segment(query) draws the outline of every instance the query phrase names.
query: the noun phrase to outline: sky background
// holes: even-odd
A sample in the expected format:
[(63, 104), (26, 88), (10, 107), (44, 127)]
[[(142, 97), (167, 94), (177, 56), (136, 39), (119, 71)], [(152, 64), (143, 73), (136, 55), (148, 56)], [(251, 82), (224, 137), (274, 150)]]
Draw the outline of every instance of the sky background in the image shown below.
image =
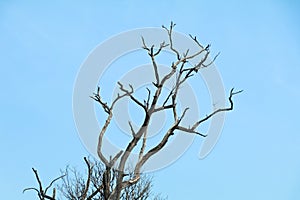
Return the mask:
[(1, 158), (0, 171), (0, 190), (2, 199), (25, 200), (37, 199), (34, 192), (21, 193), (25, 187), (37, 186), (31, 167), (37, 168), (45, 185), (60, 174), (59, 170), (69, 164), (83, 170), (83, 157), (89, 154), (78, 137), (72, 115), (72, 96), (74, 83), (81, 64), (91, 51), (99, 44), (111, 36), (130, 29), (145, 27), (159, 27), (163, 24), (168, 25), (172, 19), (177, 25), (176, 30), (183, 33), (197, 35), (202, 44), (212, 43), (212, 52), (222, 52), (216, 63), (223, 78), (226, 91), (234, 86), (245, 91), (235, 98), (235, 110), (226, 115), (226, 120), (220, 140), (209, 156), (203, 160), (198, 159), (199, 147), (203, 139), (196, 139), (194, 143), (182, 157), (170, 166), (154, 173), (154, 191), (162, 194), (172, 200), (187, 199), (233, 200), (237, 199), (251, 200), (255, 199), (292, 200), (300, 199), (300, 129), (299, 116), (300, 82), (299, 78), (300, 70), (300, 4), (296, 1), (140, 1), (79, 1), (27, 1), (1, 0), (0, 5), (0, 56), (1, 60), (0, 73), (0, 154)]

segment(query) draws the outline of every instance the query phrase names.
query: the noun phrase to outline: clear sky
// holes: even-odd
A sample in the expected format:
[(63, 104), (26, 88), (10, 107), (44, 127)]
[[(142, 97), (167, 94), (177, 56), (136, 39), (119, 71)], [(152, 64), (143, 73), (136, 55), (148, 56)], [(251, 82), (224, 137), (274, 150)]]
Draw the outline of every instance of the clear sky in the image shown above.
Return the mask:
[(276, 200), (288, 199), (293, 200), (300, 199), (300, 127), (299, 123), (300, 75), (300, 4), (296, 1), (233, 1), (136, 1), (79, 1), (16, 1), (1, 0), (0, 5), (0, 56), (1, 60), (0, 73), (0, 153), (1, 157), (0, 172), (0, 190), (2, 199), (25, 200), (36, 199), (33, 192), (22, 194), (24, 188), (37, 185), (30, 167), (37, 168), (45, 184), (59, 175), (59, 170), (68, 165), (83, 167), (83, 157), (88, 155), (77, 134), (72, 113), (72, 97), (74, 81), (81, 64), (92, 49), (111, 36), (130, 29), (145, 27), (159, 27), (163, 24), (168, 25), (172, 19), (177, 23), (176, 31), (198, 35), (199, 40), (205, 44), (212, 43), (212, 52), (222, 51), (216, 63), (222, 75), (226, 91), (233, 86), (239, 89), (244, 89), (243, 93), (235, 98), (235, 110), (227, 114), (222, 136), (211, 154), (203, 160), (197, 159), (202, 140), (196, 139), (193, 145), (179, 160), (168, 167), (154, 173), (154, 191), (167, 196), (172, 200), (186, 199), (235, 200), (271, 199)]

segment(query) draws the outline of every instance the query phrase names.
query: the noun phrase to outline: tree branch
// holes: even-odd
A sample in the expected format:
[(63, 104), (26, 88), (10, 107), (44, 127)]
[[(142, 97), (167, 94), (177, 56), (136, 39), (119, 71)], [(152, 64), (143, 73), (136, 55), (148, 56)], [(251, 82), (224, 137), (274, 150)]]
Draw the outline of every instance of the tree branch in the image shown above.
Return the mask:
[(116, 154), (113, 158), (113, 159), (110, 160), (110, 167), (112, 167), (122, 154), (123, 152), (123, 150), (120, 150), (122, 151), (118, 151), (120, 152)]
[(105, 112), (109, 114), (110, 113), (110, 109), (106, 102), (104, 102), (101, 100), (100, 91), (100, 87), (97, 87), (97, 93), (93, 93), (94, 96), (90, 96), (90, 98), (91, 98), (98, 102), (103, 108)]
[(148, 95), (146, 103), (145, 102), (146, 106), (145, 104), (147, 111), (149, 107), (150, 98), (151, 94), (151, 91), (148, 87), (146, 88), (148, 92)]
[(207, 67), (214, 63), (214, 62), (216, 59), (220, 54), (220, 52), (218, 52), (214, 58), (213, 57), (212, 61), (207, 64), (202, 64), (203, 67)]
[(38, 172), (36, 169), (32, 168), (32, 169), (34, 173), (39, 186), (39, 189), (31, 187), (32, 188), (26, 188), (23, 190), (23, 194), (26, 191), (32, 190), (36, 191), (40, 200), (44, 200), (46, 197), (46, 199), (55, 200), (55, 187), (53, 191), (53, 196), (51, 197), (46, 194), (48, 189), (51, 188), (52, 184), (56, 181), (64, 177), (66, 175), (59, 176), (61, 177), (56, 178), (53, 180), (51, 182), (48, 187), (46, 187), (45, 191), (44, 191), (41, 181), (39, 177)]
[(94, 96), (91, 96), (91, 98), (100, 103), (100, 104), (103, 108), (105, 112), (109, 114), (101, 130), (98, 138), (97, 153), (102, 162), (107, 166), (109, 163), (107, 159), (105, 157), (102, 152), (102, 145), (103, 137), (110, 123), (113, 116), (113, 112), (112, 111), (114, 106), (120, 99), (124, 97), (129, 96), (132, 98), (130, 99), (136, 99), (132, 96), (133, 90), (133, 89), (131, 85), (130, 84), (131, 90), (131, 91), (125, 89), (122, 84), (118, 82), (121, 91), (125, 93), (122, 95), (118, 94), (116, 98), (113, 101), (110, 107), (106, 103), (101, 100), (100, 91), (100, 87), (97, 88), (97, 93), (94, 93)]
[(158, 112), (162, 110), (170, 109), (171, 108), (175, 108), (173, 107), (177, 105), (171, 104), (169, 105), (163, 106), (156, 108), (155, 108), (153, 112)]
[(223, 112), (233, 110), (233, 103), (232, 98), (233, 96), (242, 92), (244, 91), (242, 90), (240, 90), (236, 92), (234, 92), (234, 88), (232, 88), (230, 92), (229, 98), (228, 98), (230, 103), (230, 107), (225, 108), (221, 108), (216, 110), (210, 114), (208, 115), (204, 118), (198, 121), (192, 126), (191, 130), (195, 130), (200, 124), (206, 121), (216, 114), (220, 112)]
[(142, 146), (139, 153), (139, 159), (138, 157), (139, 161), (142, 157), (144, 153), (146, 147), (147, 137), (147, 132), (149, 131), (145, 130), (143, 137)]
[(154, 70), (155, 77), (156, 79), (156, 83), (154, 85), (157, 87), (160, 81), (159, 76), (157, 64), (155, 60), (155, 56), (156, 56), (160, 53), (162, 49), (168, 46), (170, 44), (167, 44), (164, 42), (161, 43), (159, 48), (155, 53), (154, 50), (154, 46), (153, 44), (150, 48), (148, 47), (147, 46), (143, 37), (142, 38), (143, 47), (142, 48), (148, 51), (148, 54), (151, 58), (152, 63)]
[(63, 175), (61, 176), (56, 178), (52, 181), (51, 182), (47, 188), (45, 189), (45, 193), (47, 193), (47, 190), (52, 187), (53, 183), (62, 178), (67, 175)]
[(191, 133), (199, 135), (203, 137), (206, 137), (208, 135), (205, 135), (193, 130), (190, 128), (183, 127), (181, 126), (177, 126), (176, 129), (179, 130), (189, 133)]
[(167, 143), (171, 135), (173, 135), (175, 130), (176, 130), (180, 123), (184, 117), (188, 109), (189, 108), (185, 108), (185, 109), (182, 114), (174, 123), (169, 129), (166, 133), (163, 138), (160, 142), (160, 143), (156, 145), (156, 146), (151, 149), (143, 156), (142, 157), (136, 165), (136, 166), (134, 170), (134, 175), (137, 177), (139, 177), (141, 167), (144, 165), (147, 160), (155, 154), (159, 152)]
[(132, 95), (134, 91), (133, 87), (131, 86), (133, 85), (129, 85), (131, 90), (130, 91), (124, 88), (124, 87), (119, 81), (118, 83), (120, 87), (120, 90), (124, 92), (128, 96), (138, 105), (144, 109), (146, 112), (146, 106), (144, 105), (137, 99)]
[(102, 162), (107, 166), (108, 164), (109, 166), (109, 162), (108, 161), (105, 157), (102, 152), (102, 145), (103, 137), (107, 129), (109, 124), (110, 124), (113, 114), (114, 113), (110, 112), (108, 118), (107, 118), (105, 123), (102, 128), (98, 138), (97, 153)]
[(135, 138), (136, 134), (130, 121), (128, 123), (130, 127), (133, 138), (134, 136)]
[(201, 49), (205, 49), (204, 48), (197, 39), (195, 35), (194, 38), (190, 33), (189, 36), (190, 36), (192, 40), (196, 42), (197, 45), (198, 43), (198, 45)]
[(83, 193), (81, 197), (83, 200), (86, 199), (86, 198), (90, 185), (91, 178), (92, 172), (93, 165), (92, 167), (86, 157), (84, 157), (84, 160), (87, 166), (88, 170), (88, 175), (85, 187)]
[(179, 52), (175, 49), (173, 45), (172, 34), (173, 28), (177, 25), (171, 21), (170, 27), (169, 29), (167, 28), (163, 25), (162, 24), (162, 28), (163, 28), (167, 31), (169, 38), (170, 45), (170, 49), (177, 55), (177, 59), (180, 60), (180, 56)]

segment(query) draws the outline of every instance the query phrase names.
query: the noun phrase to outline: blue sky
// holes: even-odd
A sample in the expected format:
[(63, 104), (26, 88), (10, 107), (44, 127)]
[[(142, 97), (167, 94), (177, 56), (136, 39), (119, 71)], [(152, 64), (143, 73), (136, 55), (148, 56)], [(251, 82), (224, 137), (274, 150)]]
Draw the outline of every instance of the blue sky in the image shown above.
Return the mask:
[(222, 52), (216, 63), (222, 75), (227, 92), (233, 85), (245, 91), (235, 98), (235, 110), (227, 114), (224, 128), (220, 140), (210, 155), (202, 161), (197, 158), (202, 140), (197, 138), (193, 145), (179, 160), (168, 167), (154, 173), (154, 190), (168, 196), (171, 199), (239, 199), (250, 200), (257, 199), (288, 200), (300, 199), (300, 134), (299, 117), (300, 107), (298, 103), (300, 96), (299, 88), (300, 58), (300, 33), (299, 14), (300, 4), (296, 1), (181, 1), (113, 1), (109, 2), (89, 1), (75, 3), (71, 1), (2, 1), (0, 3), (0, 56), (1, 60), (0, 75), (0, 99), (1, 103), (0, 122), (0, 150), (1, 154), (0, 177), (0, 189), (3, 199), (35, 199), (35, 194), (30, 192), (22, 194), (23, 188), (36, 185), (31, 167), (37, 168), (44, 182), (48, 182), (59, 174), (59, 170), (68, 164), (82, 168), (83, 162), (82, 157), (88, 155), (77, 134), (72, 113), (72, 101), (73, 85), (80, 66), (91, 50), (111, 36), (130, 29), (153, 26), (158, 27), (173, 20), (178, 24), (177, 31), (198, 36), (199, 40), (205, 44), (212, 43), (212, 52)]

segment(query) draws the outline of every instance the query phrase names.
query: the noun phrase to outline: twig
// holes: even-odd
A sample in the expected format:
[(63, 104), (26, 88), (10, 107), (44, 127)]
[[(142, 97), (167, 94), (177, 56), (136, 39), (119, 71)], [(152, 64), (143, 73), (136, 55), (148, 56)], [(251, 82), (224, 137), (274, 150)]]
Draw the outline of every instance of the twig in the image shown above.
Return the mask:
[(177, 25), (171, 21), (171, 24), (169, 29), (167, 28), (163, 25), (162, 28), (163, 28), (167, 31), (169, 38), (170, 45), (170, 49), (177, 55), (177, 59), (180, 60), (180, 56), (179, 52), (175, 49), (173, 45), (172, 34), (173, 28)]

